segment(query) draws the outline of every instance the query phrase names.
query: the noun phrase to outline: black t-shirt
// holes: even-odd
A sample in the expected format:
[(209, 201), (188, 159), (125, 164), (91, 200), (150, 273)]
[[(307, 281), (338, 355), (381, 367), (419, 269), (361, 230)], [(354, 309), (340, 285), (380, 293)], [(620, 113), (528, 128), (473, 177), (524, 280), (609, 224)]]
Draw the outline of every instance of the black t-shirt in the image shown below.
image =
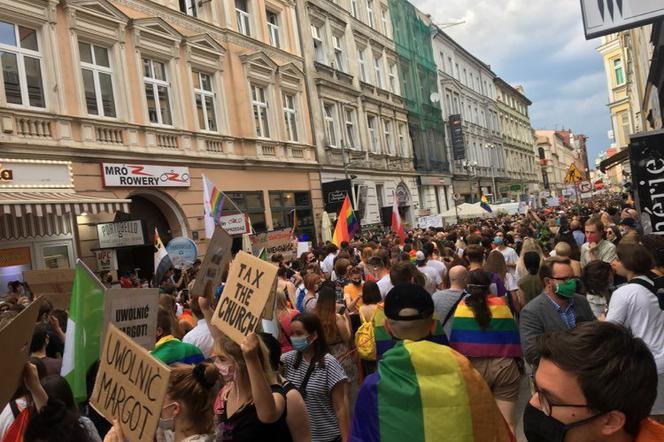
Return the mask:
[[(216, 442), (244, 442), (263, 441), (286, 442), (293, 442), (286, 421), (286, 408), (282, 415), (276, 422), (269, 424), (262, 423), (258, 418), (256, 409), (253, 401), (239, 408), (229, 419), (227, 416), (225, 407), (220, 415), (217, 415), (219, 432)], [(271, 385), (272, 393), (280, 393), (285, 398), (284, 388), (280, 385)]]

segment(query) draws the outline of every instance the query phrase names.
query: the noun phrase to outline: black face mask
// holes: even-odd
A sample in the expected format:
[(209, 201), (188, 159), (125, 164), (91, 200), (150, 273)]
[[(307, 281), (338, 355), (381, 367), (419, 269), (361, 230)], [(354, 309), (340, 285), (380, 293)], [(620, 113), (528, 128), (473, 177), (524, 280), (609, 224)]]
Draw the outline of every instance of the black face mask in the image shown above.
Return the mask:
[(523, 430), (527, 440), (530, 442), (564, 442), (566, 433), (571, 429), (588, 423), (606, 413), (597, 414), (588, 418), (566, 425), (554, 418), (545, 414), (539, 409), (528, 403), (525, 409), (523, 419)]

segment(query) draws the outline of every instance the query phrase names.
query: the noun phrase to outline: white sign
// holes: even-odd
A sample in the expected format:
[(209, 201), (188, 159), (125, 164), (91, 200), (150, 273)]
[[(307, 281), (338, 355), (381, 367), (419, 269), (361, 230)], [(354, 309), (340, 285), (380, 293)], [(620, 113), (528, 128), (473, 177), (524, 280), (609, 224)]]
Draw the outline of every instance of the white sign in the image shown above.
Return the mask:
[(585, 193), (592, 192), (592, 184), (588, 181), (581, 181), (578, 186), (579, 190), (581, 193)]
[(302, 254), (307, 253), (310, 251), (311, 247), (311, 242), (298, 242), (297, 247), (297, 251), (296, 258), (299, 258)]
[(651, 22), (664, 15), (664, 3), (660, 0), (581, 0), (581, 6), (586, 39), (590, 39), (604, 35), (610, 34), (628, 28), (634, 28), (646, 23)]
[(99, 241), (99, 248), (111, 248), (138, 245), (142, 245), (145, 243), (143, 233), (142, 221), (138, 220), (132, 220), (120, 222), (97, 224), (97, 229)]
[(188, 187), (192, 184), (188, 167), (180, 167), (134, 164), (106, 163), (101, 163), (103, 182), (105, 187)]
[(558, 207), (560, 203), (559, 204), (559, 199), (555, 197), (551, 197), (549, 198), (548, 198), (546, 203), (548, 207)]
[(101, 272), (104, 271), (114, 271), (118, 269), (117, 261), (117, 257), (116, 253), (114, 249), (109, 249), (105, 250), (99, 250), (95, 251), (95, 255), (97, 260), (97, 271)]
[(72, 177), (71, 161), (35, 160), (9, 159), (0, 159), (0, 189), (72, 189), (74, 188)]
[(130, 289), (120, 288), (106, 289), (104, 298), (105, 322), (111, 322), (135, 342), (148, 350), (152, 350), (155, 346), (157, 317), (159, 306), (159, 289), (134, 288)]
[(219, 219), (219, 225), (230, 235), (238, 235), (248, 233), (248, 229), (246, 217), (243, 213), (239, 214), (222, 216)]
[(443, 221), (441, 215), (432, 215), (428, 216), (418, 217), (418, 224), (420, 228), (424, 228), (435, 227), (433, 228), (443, 227)]

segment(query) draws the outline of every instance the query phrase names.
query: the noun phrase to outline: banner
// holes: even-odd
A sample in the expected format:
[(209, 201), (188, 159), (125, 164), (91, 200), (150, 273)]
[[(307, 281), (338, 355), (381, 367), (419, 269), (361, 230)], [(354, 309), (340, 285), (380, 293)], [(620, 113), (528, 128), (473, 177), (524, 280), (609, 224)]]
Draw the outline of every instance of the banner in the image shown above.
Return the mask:
[(23, 279), (29, 284), (31, 292), (36, 296), (43, 296), (48, 299), (53, 303), (54, 308), (66, 310), (69, 306), (75, 273), (74, 269), (49, 269), (47, 270), (27, 270), (23, 272)]
[(202, 264), (195, 278), (195, 282), (192, 288), (190, 295), (203, 295), (205, 290), (206, 285), (210, 280), (215, 288), (221, 284), (223, 270), (226, 264), (231, 258), (232, 237), (224, 230), (221, 227), (217, 226), (210, 241)]
[(159, 289), (141, 288), (126, 289), (122, 288), (106, 289), (104, 300), (105, 323), (111, 323), (145, 349), (150, 350), (154, 348), (156, 340), (156, 327), (159, 304)]
[(0, 347), (5, 357), (0, 358), (0, 372), (2, 375), (2, 382), (0, 382), (0, 409), (4, 409), (5, 405), (9, 402), (19, 385), (23, 384), (23, 377), (24, 365), (28, 358), (33, 333), (41, 304), (41, 300), (39, 298), (22, 311), (10, 322), (0, 329)]
[(241, 251), (235, 256), (230, 269), (228, 279), (212, 320), (212, 325), (217, 327), (232, 340), (239, 344), (245, 336), (254, 331), (258, 325), (267, 302), (276, 284), (277, 267), (247, 253)]
[(423, 216), (418, 218), (418, 224), (420, 228), (425, 228), (425, 229), (430, 227), (437, 228), (443, 227), (443, 221), (441, 215), (432, 215), (428, 216)]
[(466, 153), (464, 135), (462, 123), (462, 116), (459, 114), (454, 114), (449, 116), (448, 122), (450, 126), (451, 138), (453, 154), (453, 158), (456, 162), (456, 160), (462, 160), (466, 158)]
[(219, 217), (219, 223), (221, 227), (225, 230), (231, 235), (239, 235), (244, 234), (249, 232), (249, 227), (247, 217), (242, 212), (241, 214), (227, 215)]
[(262, 249), (265, 256), (270, 256), (277, 253), (285, 254), (294, 253), (296, 250), (296, 245), (291, 236), (291, 228), (284, 228), (286, 229), (275, 230), (263, 233), (250, 235), (250, 239), (252, 244), (252, 252), (255, 256), (259, 256)]
[(90, 402), (91, 406), (110, 422), (117, 418), (126, 439), (131, 442), (152, 441), (157, 428), (170, 377), (170, 369), (151, 355), (112, 324), (108, 324), (101, 353), (99, 369)]
[(646, 234), (664, 234), (664, 134), (648, 134), (631, 136), (630, 153), (630, 161), (632, 177), (632, 184), (635, 190), (634, 195), (636, 201), (641, 223)]

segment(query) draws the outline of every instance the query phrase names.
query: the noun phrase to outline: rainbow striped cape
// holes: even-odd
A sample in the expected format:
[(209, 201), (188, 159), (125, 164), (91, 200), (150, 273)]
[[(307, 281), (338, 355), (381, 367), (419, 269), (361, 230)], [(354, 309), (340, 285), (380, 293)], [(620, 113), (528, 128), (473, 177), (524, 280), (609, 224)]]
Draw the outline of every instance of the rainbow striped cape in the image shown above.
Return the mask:
[(367, 377), (358, 395), (350, 438), (351, 442), (423, 442), (446, 441), (463, 442), (506, 442), (515, 440), (502, 416), (486, 383), (466, 358), (450, 348), (427, 341), (402, 341), (386, 353), (380, 362), (377, 372)]
[[(383, 354), (393, 347), (397, 341), (391, 337), (385, 327), (385, 321), (386, 317), (384, 313), (384, 307), (382, 302), (377, 307), (374, 318), (374, 333), (376, 341), (377, 358), (380, 359)], [(443, 345), (447, 345), (448, 343), (447, 337), (439, 320), (434, 316), (435, 320), (432, 326), (431, 333), (431, 337), (427, 340)]]
[(495, 357), (518, 358), (522, 357), (522, 352), (517, 324), (504, 297), (488, 296), (487, 301), (492, 318), (487, 329), (482, 331), (474, 317), (472, 309), (465, 304), (465, 299), (460, 302), (454, 314), (450, 339), (450, 346), (465, 356), (480, 357)]

